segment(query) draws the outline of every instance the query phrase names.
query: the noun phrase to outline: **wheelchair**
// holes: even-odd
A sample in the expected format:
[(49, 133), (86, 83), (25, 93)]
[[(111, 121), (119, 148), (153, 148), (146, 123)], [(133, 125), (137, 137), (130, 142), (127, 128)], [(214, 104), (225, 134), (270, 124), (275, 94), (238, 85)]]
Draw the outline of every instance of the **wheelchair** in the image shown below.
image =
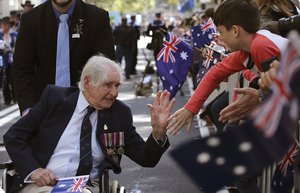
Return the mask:
[[(5, 163), (0, 163), (0, 170), (3, 170), (2, 179), (2, 183), (0, 186), (0, 193), (5, 193), (9, 190), (12, 185), (12, 181), (15, 174), (15, 168), (12, 162), (7, 162)], [(117, 180), (113, 180), (110, 184), (109, 173), (111, 169), (109, 167), (102, 172), (102, 178), (101, 193), (126, 193), (125, 187), (120, 185)]]

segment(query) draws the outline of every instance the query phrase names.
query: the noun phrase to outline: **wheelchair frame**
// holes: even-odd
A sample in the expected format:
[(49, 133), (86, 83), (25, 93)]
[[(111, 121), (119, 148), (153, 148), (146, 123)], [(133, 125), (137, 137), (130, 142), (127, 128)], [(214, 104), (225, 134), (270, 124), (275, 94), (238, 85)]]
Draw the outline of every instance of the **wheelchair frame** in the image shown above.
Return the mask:
[[(120, 186), (117, 180), (113, 180), (110, 186), (109, 174), (109, 170), (111, 169), (105, 169), (102, 174), (102, 184), (101, 189), (102, 187), (101, 193), (126, 193), (125, 187), (124, 186)], [(2, 183), (0, 187), (0, 193), (6, 193), (9, 188), (9, 183), (11, 183), (9, 179), (9, 175), (11, 178), (15, 173), (15, 168), (12, 162), (7, 162), (3, 163), (0, 163), (0, 170), (3, 170), (2, 177)]]

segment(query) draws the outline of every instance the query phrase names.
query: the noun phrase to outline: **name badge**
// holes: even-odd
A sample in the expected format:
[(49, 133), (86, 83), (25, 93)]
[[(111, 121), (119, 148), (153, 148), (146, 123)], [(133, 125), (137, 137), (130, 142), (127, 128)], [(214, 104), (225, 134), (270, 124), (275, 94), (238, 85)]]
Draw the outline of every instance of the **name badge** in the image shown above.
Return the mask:
[(79, 34), (75, 33), (77, 34), (72, 34), (72, 38), (80, 38), (80, 34)]

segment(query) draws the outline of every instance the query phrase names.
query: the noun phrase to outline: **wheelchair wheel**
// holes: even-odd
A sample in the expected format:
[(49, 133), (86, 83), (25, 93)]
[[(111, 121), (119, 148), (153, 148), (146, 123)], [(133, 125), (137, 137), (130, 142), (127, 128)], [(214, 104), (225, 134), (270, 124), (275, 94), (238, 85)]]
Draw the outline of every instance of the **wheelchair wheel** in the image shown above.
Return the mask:
[(125, 187), (123, 186), (121, 186), (120, 189), (119, 193), (126, 193)]
[(112, 183), (110, 191), (110, 193), (119, 193), (117, 192), (118, 190), (119, 184), (117, 180), (114, 180)]
[(126, 193), (125, 187), (124, 186), (120, 186), (117, 180), (114, 180), (112, 183), (110, 191), (110, 193)]

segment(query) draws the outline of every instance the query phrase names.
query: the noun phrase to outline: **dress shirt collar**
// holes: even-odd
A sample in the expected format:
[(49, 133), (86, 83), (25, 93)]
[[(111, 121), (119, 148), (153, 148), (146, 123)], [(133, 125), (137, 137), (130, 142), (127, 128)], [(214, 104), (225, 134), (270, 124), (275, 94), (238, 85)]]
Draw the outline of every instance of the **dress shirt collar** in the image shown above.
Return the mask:
[(87, 101), (82, 92), (83, 91), (80, 91), (79, 96), (77, 103), (77, 107), (79, 111), (79, 113), (80, 113), (86, 109), (89, 105), (88, 101)]
[[(69, 14), (67, 15), (72, 16), (76, 2), (78, 0), (75, 0), (71, 6), (67, 11), (66, 13), (63, 14)], [(54, 11), (56, 18), (58, 21), (59, 23), (59, 16), (63, 13), (61, 13), (52, 6), (52, 7)], [(51, 4), (52, 5), (52, 1)], [(70, 19), (69, 20), (70, 22)]]

